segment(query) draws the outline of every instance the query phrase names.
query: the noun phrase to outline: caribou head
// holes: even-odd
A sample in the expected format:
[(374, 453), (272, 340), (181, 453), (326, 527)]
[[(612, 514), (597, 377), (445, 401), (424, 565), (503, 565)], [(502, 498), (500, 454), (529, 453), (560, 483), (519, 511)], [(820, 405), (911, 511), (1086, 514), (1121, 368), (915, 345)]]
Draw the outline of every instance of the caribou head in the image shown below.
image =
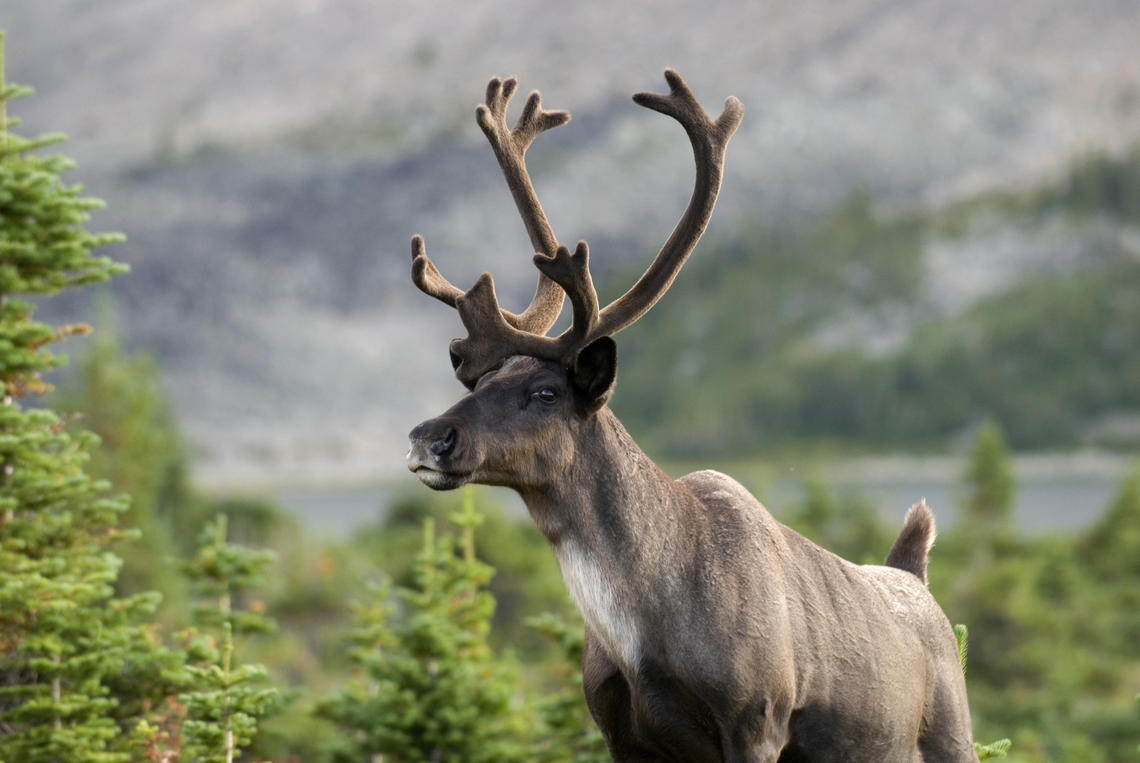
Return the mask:
[[(412, 279), (421, 290), (456, 309), (469, 335), (451, 342), (450, 352), (455, 374), (474, 393), (445, 414), (412, 430), (408, 466), (430, 487), (447, 490), (472, 481), (526, 488), (532, 479), (561, 466), (580, 441), (575, 424), (599, 410), (607, 401), (616, 375), (616, 351), (612, 336), (638, 319), (659, 300), (671, 284), (709, 223), (720, 186), (726, 145), (742, 119), (743, 106), (734, 96), (727, 99), (721, 116), (711, 120), (677, 72), (667, 70), (668, 94), (637, 93), (634, 102), (677, 119), (689, 136), (697, 166), (693, 195), (677, 226), (645, 273), (624, 295), (602, 309), (590, 275), (588, 245), (581, 240), (573, 250), (558, 244), (534, 191), (525, 164), (525, 152), (537, 134), (570, 121), (568, 112), (543, 110), (539, 93), (532, 91), (514, 129), (508, 129), (504, 112), (518, 81), (492, 79), (476, 116), (498, 159), (535, 250), (533, 262), (539, 273), (534, 300), (520, 315), (500, 308), (491, 274), (484, 273), (465, 293), (446, 280), (427, 256), (422, 236), (412, 238)], [(558, 336), (547, 336), (562, 309), (564, 294), (572, 306), (572, 325)], [(522, 460), (517, 452), (523, 442), (535, 446)], [(517, 411), (517, 415), (501, 416), (503, 410)], [(494, 437), (484, 428), (494, 426)]]

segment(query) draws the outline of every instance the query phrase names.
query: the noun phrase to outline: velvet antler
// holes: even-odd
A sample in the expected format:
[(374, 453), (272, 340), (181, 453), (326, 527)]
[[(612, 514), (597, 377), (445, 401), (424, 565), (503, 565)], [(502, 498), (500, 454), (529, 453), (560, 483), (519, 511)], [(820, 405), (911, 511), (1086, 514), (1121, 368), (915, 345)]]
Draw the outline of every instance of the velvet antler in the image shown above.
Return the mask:
[[(464, 294), (443, 279), (423, 254), (422, 238), (413, 239), (413, 277), (421, 289), (456, 307), (469, 337), (452, 341), (450, 350), (458, 379), (470, 386), (510, 355), (526, 355), (571, 364), (580, 349), (599, 337), (612, 335), (636, 321), (666, 292), (708, 225), (720, 187), (726, 145), (742, 119), (743, 105), (734, 96), (727, 99), (721, 116), (712, 121), (678, 73), (670, 69), (664, 73), (671, 92), (667, 94), (639, 93), (632, 98), (638, 104), (675, 118), (685, 128), (693, 148), (696, 170), (694, 189), (685, 212), (651, 265), (628, 292), (601, 310), (588, 268), (588, 246), (580, 241), (572, 254), (565, 246), (549, 247), (554, 238), (543, 239), (541, 233), (531, 233), (536, 250), (533, 261), (540, 273), (569, 297), (573, 310), (573, 325), (558, 337), (545, 336), (550, 327), (530, 328), (499, 307), (491, 275), (485, 274)], [(522, 117), (509, 139), (491, 137), (496, 152), (521, 144), (520, 161), (511, 166), (521, 167), (521, 154), (535, 133), (569, 119), (540, 111), (538, 94), (533, 92)], [(478, 119), (489, 137), (500, 134), (501, 115), (492, 121), (481, 106)], [(488, 107), (494, 112), (492, 93), (500, 90), (494, 79), (488, 89)], [(523, 169), (524, 180), (540, 218), (545, 221)], [(514, 193), (521, 211), (524, 205), (517, 200), (526, 194)], [(545, 282), (540, 278), (540, 293)]]
[[(557, 248), (557, 241), (531, 183), (525, 163), (525, 152), (539, 133), (567, 123), (571, 117), (568, 111), (547, 111), (541, 108), (541, 96), (536, 90), (530, 94), (514, 129), (507, 128), (505, 112), (510, 99), (517, 88), (517, 78), (492, 78), (488, 85), (484, 104), (476, 108), (476, 120), (490, 142), (524, 223), (534, 251), (553, 253)], [(519, 315), (502, 310), (503, 319), (511, 326), (532, 333), (547, 334), (562, 310), (563, 291), (547, 277), (540, 273), (535, 294), (530, 305)], [(462, 291), (447, 281), (427, 256), (422, 236), (417, 235), (412, 238), (412, 280), (422, 291), (454, 307)]]

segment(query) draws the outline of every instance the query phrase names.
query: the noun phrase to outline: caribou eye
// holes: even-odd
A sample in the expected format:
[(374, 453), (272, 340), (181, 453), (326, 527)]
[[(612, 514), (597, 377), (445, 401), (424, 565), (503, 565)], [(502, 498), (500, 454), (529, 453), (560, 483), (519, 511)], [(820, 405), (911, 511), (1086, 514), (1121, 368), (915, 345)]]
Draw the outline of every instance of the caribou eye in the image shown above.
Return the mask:
[(552, 404), (556, 402), (558, 397), (557, 393), (552, 388), (542, 388), (531, 395), (544, 404)]

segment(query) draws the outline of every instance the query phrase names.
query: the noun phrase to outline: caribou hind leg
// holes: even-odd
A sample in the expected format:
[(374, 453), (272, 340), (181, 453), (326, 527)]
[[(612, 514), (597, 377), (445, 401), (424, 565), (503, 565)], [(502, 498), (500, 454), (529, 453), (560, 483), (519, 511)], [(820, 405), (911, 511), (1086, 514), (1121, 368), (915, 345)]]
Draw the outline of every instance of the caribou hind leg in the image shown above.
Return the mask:
[(974, 763), (979, 760), (973, 746), (971, 724), (964, 683), (950, 668), (957, 668), (956, 664), (948, 667), (942, 674), (954, 676), (955, 681), (942, 680), (935, 688), (930, 721), (923, 730), (917, 744), (922, 754), (921, 759), (930, 763)]

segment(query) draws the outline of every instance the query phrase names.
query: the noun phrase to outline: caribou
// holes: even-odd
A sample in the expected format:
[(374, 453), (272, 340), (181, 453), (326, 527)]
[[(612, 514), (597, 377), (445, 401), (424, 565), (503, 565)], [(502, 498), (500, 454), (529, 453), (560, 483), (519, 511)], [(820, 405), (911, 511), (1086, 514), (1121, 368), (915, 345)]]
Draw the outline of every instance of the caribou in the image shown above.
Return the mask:
[[(679, 74), (667, 69), (668, 93), (637, 93), (634, 102), (675, 119), (686, 131), (695, 157), (696, 177), (691, 199), (671, 234), (644, 274), (625, 294), (601, 309), (588, 267), (588, 246), (579, 241), (573, 252), (558, 243), (531, 184), (524, 155), (537, 134), (569, 122), (569, 112), (545, 110), (537, 91), (531, 93), (513, 129), (507, 126), (506, 109), (518, 80), (493, 78), (475, 117), (492, 146), (533, 246), (538, 282), (531, 304), (518, 315), (500, 307), (489, 273), (464, 292), (448, 282), (428, 257), (422, 235), (412, 237), (412, 280), (420, 290), (456, 309), (468, 335), (449, 344), (453, 370), (469, 392), (448, 411), (413, 428), (407, 466), (424, 485), (446, 491), (472, 482), (517, 490), (556, 558), (566, 585), (586, 624), (582, 672), (586, 701), (615, 761), (759, 763), (805, 761), (883, 762), (975, 761), (964, 679), (951, 626), (926, 586), (927, 559), (935, 534), (933, 514), (923, 501), (910, 508), (884, 566), (855, 566), (777, 522), (743, 486), (724, 474), (706, 469), (672, 480), (640, 449), (607, 405), (616, 381), (616, 335), (662, 298), (708, 225), (721, 184), (726, 146), (744, 115), (741, 101), (730, 96), (716, 120), (709, 117)], [(556, 336), (548, 336), (568, 297), (572, 311), (572, 325)]]

